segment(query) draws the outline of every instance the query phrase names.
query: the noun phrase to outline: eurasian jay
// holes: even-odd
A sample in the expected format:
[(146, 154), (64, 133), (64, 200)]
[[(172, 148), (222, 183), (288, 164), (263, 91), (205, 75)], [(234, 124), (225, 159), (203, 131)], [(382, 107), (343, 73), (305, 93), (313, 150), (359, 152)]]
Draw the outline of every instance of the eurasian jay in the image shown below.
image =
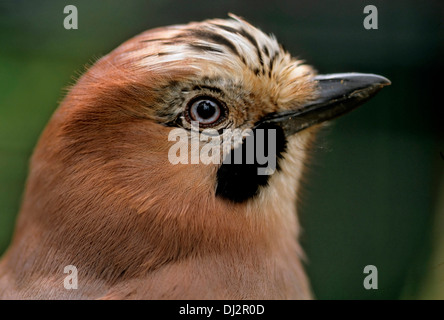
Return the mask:
[[(318, 128), (324, 123), (350, 111), (369, 99), (390, 82), (382, 76), (356, 73), (317, 75), (313, 68), (294, 58), (271, 36), (265, 34), (240, 18), (233, 15), (227, 20), (217, 19), (149, 30), (129, 40), (96, 62), (73, 86), (47, 125), (33, 154), (22, 205), (12, 242), (0, 263), (0, 298), (8, 299), (311, 299), (312, 295), (302, 262), (303, 252), (298, 241), (299, 229), (296, 205), (308, 150)], [(170, 150), (177, 142), (169, 134), (179, 128), (190, 142), (193, 132), (202, 133), (206, 129), (221, 137), (228, 130), (246, 130), (250, 135), (244, 136), (224, 155), (223, 161), (242, 148), (247, 155), (246, 141), (262, 129), (273, 133), (272, 155), (277, 167), (260, 172), (264, 164), (257, 161), (171, 162)], [(74, 266), (77, 271), (77, 288), (65, 288), (65, 266)], [(206, 141), (199, 140), (193, 151), (202, 151)], [(184, 149), (193, 152), (192, 143)], [(256, 145), (266, 141), (256, 138)]]

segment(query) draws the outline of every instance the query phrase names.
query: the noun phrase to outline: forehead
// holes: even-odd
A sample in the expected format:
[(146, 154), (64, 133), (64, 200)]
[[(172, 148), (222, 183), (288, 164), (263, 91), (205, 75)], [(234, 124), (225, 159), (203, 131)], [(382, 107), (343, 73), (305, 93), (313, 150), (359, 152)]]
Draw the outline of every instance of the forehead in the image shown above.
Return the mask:
[(232, 15), (230, 19), (217, 19), (159, 28), (147, 31), (124, 43), (109, 55), (114, 66), (120, 66), (131, 67), (124, 70), (132, 70), (134, 74), (145, 75), (145, 79), (156, 79), (156, 86), (163, 82), (175, 81), (182, 82), (203, 79), (224, 79), (241, 86), (248, 92), (254, 91), (260, 95), (267, 94), (277, 104), (285, 104), (289, 101), (300, 101), (310, 97), (313, 91), (309, 82), (314, 72), (311, 67), (294, 58), (279, 44), (274, 36), (268, 35), (241, 19)]
[(290, 58), (288, 54), (272, 35), (267, 35), (250, 24), (232, 15), (231, 19), (217, 19), (191, 23), (186, 25), (179, 25), (155, 29), (141, 34), (131, 41), (121, 46), (120, 51), (122, 59), (130, 59), (140, 67), (144, 67), (151, 70), (164, 67), (170, 67), (180, 62), (187, 62), (181, 67), (188, 67), (197, 71), (204, 71), (201, 69), (208, 69), (212, 65), (222, 66), (226, 69), (234, 70), (247, 69), (257, 75), (262, 75), (273, 72), (274, 63), (286, 58)]

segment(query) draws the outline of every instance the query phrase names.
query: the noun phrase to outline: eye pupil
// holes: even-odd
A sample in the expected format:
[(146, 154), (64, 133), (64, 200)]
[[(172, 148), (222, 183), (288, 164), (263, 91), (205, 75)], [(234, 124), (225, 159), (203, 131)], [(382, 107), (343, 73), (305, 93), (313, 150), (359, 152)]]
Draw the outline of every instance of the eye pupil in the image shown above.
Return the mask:
[(197, 112), (199, 116), (203, 119), (208, 119), (212, 117), (215, 113), (216, 111), (216, 107), (213, 103), (208, 100), (204, 100), (204, 101), (199, 102), (197, 108), (196, 112)]

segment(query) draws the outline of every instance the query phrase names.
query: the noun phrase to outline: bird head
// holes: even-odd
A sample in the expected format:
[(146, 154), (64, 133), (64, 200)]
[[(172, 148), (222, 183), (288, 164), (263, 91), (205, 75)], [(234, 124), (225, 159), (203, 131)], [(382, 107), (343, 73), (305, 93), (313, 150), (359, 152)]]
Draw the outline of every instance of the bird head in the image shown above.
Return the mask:
[[(301, 253), (296, 241), (298, 226), (296, 215), (296, 199), (308, 149), (318, 126), (353, 109), (371, 97), (389, 82), (383, 77), (367, 74), (339, 74), (319, 76), (312, 67), (293, 57), (277, 41), (238, 17), (232, 15), (228, 20), (218, 19), (154, 29), (132, 38), (95, 63), (73, 86), (45, 129), (33, 156), (23, 204), (12, 248), (21, 248), (22, 256), (38, 265), (44, 263), (40, 256), (48, 257), (47, 247), (61, 265), (73, 264), (90, 276), (95, 275), (106, 283), (114, 283), (121, 279), (155, 271), (191, 259), (205, 259), (216, 256), (222, 257), (228, 269), (251, 256), (256, 273), (261, 274), (260, 260), (274, 266), (281, 265), (289, 270), (298, 264), (297, 257)], [(235, 150), (243, 149), (245, 159), (248, 136), (255, 136), (258, 145), (257, 133), (261, 128), (267, 133), (272, 131), (273, 149), (270, 160), (276, 160), (276, 169), (260, 174), (258, 170), (264, 166), (255, 159), (252, 163), (226, 163), (226, 159), (235, 155)], [(213, 149), (212, 153), (222, 154), (221, 161), (207, 163), (190, 161), (193, 151), (201, 154), (206, 145), (202, 139), (193, 144), (193, 134), (223, 138), (231, 129), (249, 133), (230, 146), (227, 153)], [(183, 144), (187, 160), (172, 164), (169, 155), (178, 142)], [(182, 130), (182, 142), (171, 138), (172, 130)], [(279, 277), (282, 283), (297, 276)], [(32, 239), (41, 245), (25, 246)], [(52, 269), (60, 268), (53, 263)]]

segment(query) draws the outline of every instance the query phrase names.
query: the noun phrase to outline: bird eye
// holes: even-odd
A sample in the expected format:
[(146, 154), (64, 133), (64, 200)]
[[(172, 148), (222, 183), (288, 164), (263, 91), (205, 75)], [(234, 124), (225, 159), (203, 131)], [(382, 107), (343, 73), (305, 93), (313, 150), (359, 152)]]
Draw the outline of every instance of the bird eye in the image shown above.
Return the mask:
[(210, 97), (199, 97), (192, 100), (189, 104), (188, 112), (189, 120), (194, 121), (198, 121), (200, 125), (208, 126), (213, 125), (219, 123), (224, 118), (225, 114), (225, 109), (222, 104), (222, 103), (215, 99)]

